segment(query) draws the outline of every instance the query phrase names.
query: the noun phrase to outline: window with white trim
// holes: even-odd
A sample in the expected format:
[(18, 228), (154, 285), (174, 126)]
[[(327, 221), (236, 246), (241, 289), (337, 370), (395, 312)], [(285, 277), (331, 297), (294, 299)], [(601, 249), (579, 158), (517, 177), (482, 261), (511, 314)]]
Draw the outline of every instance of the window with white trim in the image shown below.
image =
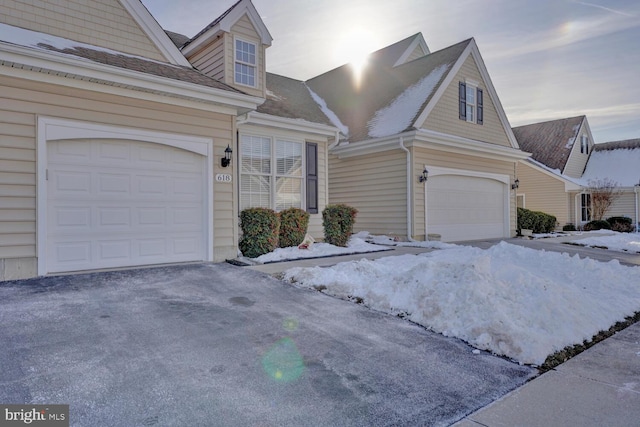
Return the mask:
[(589, 152), (589, 140), (587, 136), (583, 135), (581, 138), (581, 153), (586, 154), (590, 153)]
[(587, 222), (591, 220), (591, 195), (589, 194), (585, 193), (581, 194), (581, 221), (583, 222)]
[(256, 44), (239, 39), (235, 39), (235, 82), (244, 85), (254, 87), (256, 86)]
[[(317, 153), (317, 145), (310, 143), (305, 144), (301, 142), (260, 136), (240, 135), (240, 210), (255, 207), (261, 207), (273, 209), (279, 211), (293, 207), (303, 209), (307, 207), (313, 209), (317, 202), (304, 202), (304, 187), (305, 177), (303, 167), (305, 156), (305, 148), (308, 152), (311, 146)], [(312, 185), (312, 192), (307, 188), (308, 196), (316, 197), (317, 189)], [(315, 171), (318, 165), (314, 165), (309, 169)], [(306, 158), (317, 159), (307, 153)], [(312, 184), (316, 185), (317, 180), (311, 180)]]
[(472, 83), (468, 81), (464, 82), (460, 81), (459, 84), (459, 118), (470, 123), (476, 123), (482, 125), (483, 123), (484, 108), (483, 103), (483, 90), (477, 87), (477, 83)]

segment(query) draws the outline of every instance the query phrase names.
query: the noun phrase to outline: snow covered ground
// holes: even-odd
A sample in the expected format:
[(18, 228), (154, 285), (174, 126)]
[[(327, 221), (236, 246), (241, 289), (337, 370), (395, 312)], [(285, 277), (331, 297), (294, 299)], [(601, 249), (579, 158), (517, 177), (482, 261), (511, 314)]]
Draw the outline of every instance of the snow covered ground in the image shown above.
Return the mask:
[(487, 250), (471, 247), (450, 245), (448, 249), (438, 250), (419, 255), (390, 256), (373, 261), (364, 260), (342, 263), (329, 268), (294, 268), (285, 272), (285, 279), (300, 287), (315, 289), (341, 298), (360, 301), (373, 309), (404, 316), (410, 320), (446, 336), (457, 337), (477, 348), (509, 357), (521, 363), (539, 365), (551, 354), (568, 346), (590, 340), (593, 335), (640, 310), (640, 267), (621, 266), (617, 261), (604, 263), (553, 252), (538, 251), (503, 242)]
[(640, 253), (640, 233), (620, 233), (607, 230), (610, 233), (616, 233), (612, 235), (589, 237), (569, 242), (571, 243), (594, 247), (605, 247), (611, 250), (635, 253)]

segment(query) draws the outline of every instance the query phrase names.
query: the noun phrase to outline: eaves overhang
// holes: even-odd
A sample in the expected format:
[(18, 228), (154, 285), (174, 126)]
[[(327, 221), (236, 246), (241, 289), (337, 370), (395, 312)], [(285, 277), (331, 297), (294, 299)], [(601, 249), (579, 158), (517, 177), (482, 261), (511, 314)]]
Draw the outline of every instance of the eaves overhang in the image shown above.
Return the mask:
[[(102, 64), (82, 58), (6, 43), (0, 42), (0, 74), (32, 80), (42, 80), (42, 75), (62, 76), (66, 86), (77, 87), (77, 80), (92, 83), (91, 88), (95, 91), (113, 94), (113, 87), (134, 91), (159, 95), (169, 98), (175, 98), (215, 105), (234, 110), (239, 115), (256, 109), (265, 100), (254, 96), (150, 74)], [(24, 70), (34, 72), (25, 74)], [(129, 92), (129, 96), (138, 97)]]
[(336, 127), (324, 124), (311, 122), (301, 119), (286, 118), (252, 111), (237, 119), (237, 126), (248, 125), (255, 125), (302, 132), (319, 135), (326, 137), (334, 137), (340, 131)]

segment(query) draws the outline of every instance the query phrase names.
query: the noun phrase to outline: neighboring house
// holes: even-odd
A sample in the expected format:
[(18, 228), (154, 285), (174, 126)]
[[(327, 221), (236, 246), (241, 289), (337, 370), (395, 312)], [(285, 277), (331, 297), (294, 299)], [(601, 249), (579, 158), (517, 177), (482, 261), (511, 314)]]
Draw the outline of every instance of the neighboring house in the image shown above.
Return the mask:
[(614, 181), (624, 193), (609, 210), (606, 216), (627, 216), (638, 222), (637, 203), (637, 186), (640, 176), (640, 152), (638, 140), (624, 141), (595, 145), (586, 116), (574, 117), (515, 127), (513, 131), (522, 149), (532, 153), (531, 158), (523, 160), (519, 163), (517, 173), (519, 181), (518, 196), (518, 206), (547, 213), (556, 216), (559, 228), (566, 224), (582, 225), (591, 220), (589, 185), (595, 180), (609, 179)]
[[(329, 195), (331, 203), (346, 203), (359, 209), (355, 229), (420, 240), (439, 234), (443, 242), (515, 236), (516, 221), (515, 194), (512, 190), (517, 162), (529, 155), (520, 150), (475, 42), (470, 39), (436, 52), (430, 52), (421, 34), (417, 34), (371, 54), (363, 74), (355, 77), (351, 66), (345, 65), (305, 82), (343, 134), (339, 144), (330, 150), (329, 171)], [(429, 175), (426, 181), (420, 179), (425, 169)]]
[(188, 261), (220, 261), (237, 255), (237, 189), (234, 183), (215, 180), (217, 174), (230, 172), (219, 165), (227, 145), (234, 146), (237, 116), (256, 109), (263, 101), (262, 91), (243, 91), (194, 69), (138, 0), (100, 0), (31, 2), (4, 0), (0, 16), (0, 232), (0, 280), (17, 279), (59, 272)]

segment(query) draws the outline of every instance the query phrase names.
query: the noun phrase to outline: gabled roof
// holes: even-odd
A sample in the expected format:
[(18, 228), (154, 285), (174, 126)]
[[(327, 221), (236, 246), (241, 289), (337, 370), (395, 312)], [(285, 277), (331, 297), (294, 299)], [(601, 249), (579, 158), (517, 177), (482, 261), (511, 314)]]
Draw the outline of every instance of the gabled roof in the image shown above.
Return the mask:
[(267, 98), (265, 102), (257, 108), (257, 112), (285, 118), (306, 120), (310, 122), (333, 125), (327, 116), (323, 113), (318, 105), (313, 99), (304, 82), (275, 74), (271, 73), (266, 73)]
[(629, 140), (617, 141), (605, 143), (595, 145), (585, 169), (582, 179), (586, 184), (590, 180), (594, 180), (607, 178), (613, 181), (618, 185), (625, 187), (632, 187), (640, 183), (640, 139), (633, 139)]
[(553, 170), (563, 171), (569, 158), (572, 148), (578, 137), (578, 133), (582, 124), (586, 117), (584, 115), (575, 117), (549, 121), (516, 127), (512, 129), (515, 136), (521, 149), (532, 154), (532, 158)]
[(417, 37), (415, 35), (371, 54), (362, 76), (360, 85), (354, 85), (352, 69), (350, 65), (345, 65), (325, 73), (306, 82), (310, 89), (323, 99), (330, 110), (334, 112), (349, 130), (348, 138), (351, 142), (395, 134), (412, 129), (413, 124), (453, 66), (472, 40), (467, 40), (447, 48), (394, 67), (395, 63)]
[(233, 25), (246, 14), (260, 36), (261, 42), (265, 45), (270, 46), (273, 39), (268, 30), (254, 6), (250, 0), (239, 0), (222, 14), (182, 46), (182, 50), (185, 55), (194, 50), (199, 46), (206, 43), (221, 32), (230, 32)]
[(167, 35), (176, 47), (179, 48), (181, 47), (185, 44), (190, 40), (190, 38), (182, 34), (174, 32), (168, 30), (164, 30)]

